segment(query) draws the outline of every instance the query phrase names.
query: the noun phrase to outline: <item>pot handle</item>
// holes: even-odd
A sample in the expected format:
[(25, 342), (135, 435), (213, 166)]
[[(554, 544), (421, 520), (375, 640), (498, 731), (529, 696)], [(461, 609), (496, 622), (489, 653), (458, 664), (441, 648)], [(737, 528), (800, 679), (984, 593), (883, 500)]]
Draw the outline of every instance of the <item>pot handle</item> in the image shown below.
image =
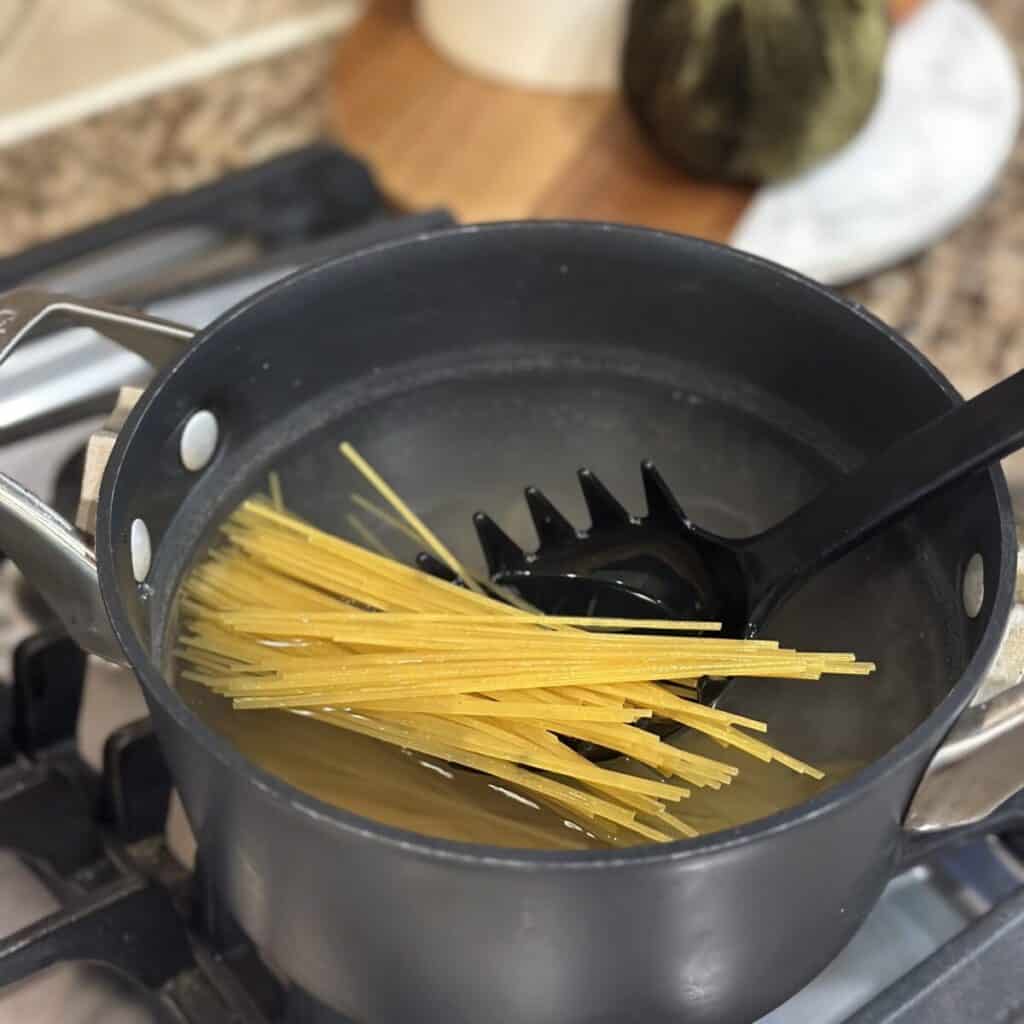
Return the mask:
[[(79, 646), (110, 661), (124, 663), (124, 655), (112, 631), (100, 594), (94, 553), (71, 524), (31, 492), (6, 475), (0, 473), (0, 548), (37, 587)], [(56, 318), (92, 328), (157, 366), (176, 358), (195, 335), (194, 329), (165, 320), (31, 288), (21, 288), (0, 296), (0, 365), (42, 322)]]
[[(970, 704), (951, 729), (924, 772), (904, 821), (904, 841), (900, 856), (901, 864), (915, 862), (941, 846), (974, 835), (1024, 826), (1024, 603), (1015, 603), (1011, 610), (1004, 637), (992, 668)], [(1018, 554), (1017, 602), (1024, 600), (1024, 554)]]
[(933, 854), (963, 841), (982, 836), (1016, 832), (1024, 829), (1024, 792), (1017, 792), (1012, 798), (987, 816), (971, 824), (934, 830), (911, 830), (905, 827), (897, 854), (896, 871), (902, 871), (929, 858)]
[(27, 287), (11, 291), (0, 297), (0, 365), (43, 321), (64, 320), (76, 326), (91, 327), (101, 334), (158, 367), (174, 359), (196, 334), (193, 329), (167, 320), (109, 306), (93, 301), (86, 302), (64, 295)]

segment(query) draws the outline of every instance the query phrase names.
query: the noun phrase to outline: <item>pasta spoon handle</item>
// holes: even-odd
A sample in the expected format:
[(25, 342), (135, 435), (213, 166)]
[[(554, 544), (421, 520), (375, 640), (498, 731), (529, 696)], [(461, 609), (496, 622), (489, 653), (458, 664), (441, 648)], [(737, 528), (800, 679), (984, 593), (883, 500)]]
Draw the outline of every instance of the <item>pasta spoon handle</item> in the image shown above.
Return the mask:
[(773, 528), (740, 544), (739, 551), (748, 587), (748, 622), (754, 627), (799, 584), (870, 537), (927, 498), (943, 492), (969, 475), (1024, 446), (1024, 369), (919, 428), (828, 487), (823, 493)]

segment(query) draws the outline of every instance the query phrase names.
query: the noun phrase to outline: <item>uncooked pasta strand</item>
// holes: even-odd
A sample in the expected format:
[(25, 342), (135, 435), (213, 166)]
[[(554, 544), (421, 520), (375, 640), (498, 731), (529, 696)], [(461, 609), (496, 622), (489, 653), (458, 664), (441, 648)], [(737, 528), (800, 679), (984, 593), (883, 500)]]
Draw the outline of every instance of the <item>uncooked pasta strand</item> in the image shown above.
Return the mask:
[(485, 592), (450, 551), (422, 521), (412, 511), (383, 479), (359, 454), (349, 442), (343, 442), (339, 447), (340, 451), (399, 514), (417, 536), (434, 551), (439, 553), (442, 560), (469, 588), (481, 594)]
[[(426, 546), (467, 584), (454, 585), (326, 532), (286, 511), (278, 478), (270, 479), (271, 497), (245, 500), (222, 528), (224, 542), (195, 567), (183, 587), (177, 655), (184, 663), (180, 675), (228, 697), (239, 710), (280, 709), (484, 772), (534, 795), (549, 805), (657, 842), (697, 832), (665, 806), (686, 798), (690, 786), (718, 789), (729, 785), (741, 769), (664, 742), (636, 724), (653, 715), (678, 722), (727, 747), (820, 779), (818, 770), (748, 734), (767, 730), (765, 722), (699, 704), (695, 687), (702, 677), (818, 679), (827, 674), (861, 676), (875, 668), (848, 653), (791, 651), (770, 640), (738, 640), (716, 636), (720, 623), (548, 616), (491, 597), (350, 445), (343, 452), (394, 510), (395, 516), (363, 498), (357, 505)], [(592, 763), (565, 743), (568, 738), (604, 746), (629, 758), (624, 767)], [(360, 521), (350, 516), (349, 524), (370, 546), (382, 547)]]

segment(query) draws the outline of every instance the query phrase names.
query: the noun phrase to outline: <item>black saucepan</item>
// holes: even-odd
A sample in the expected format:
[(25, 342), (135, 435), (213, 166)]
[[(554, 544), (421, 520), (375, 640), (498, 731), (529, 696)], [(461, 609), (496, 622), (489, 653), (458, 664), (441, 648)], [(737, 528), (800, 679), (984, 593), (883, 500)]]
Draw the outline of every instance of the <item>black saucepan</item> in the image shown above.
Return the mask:
[[(462, 556), (473, 557), (471, 512), (485, 507), (526, 544), (521, 487), (532, 482), (582, 519), (572, 473), (585, 461), (638, 512), (642, 509), (636, 466), (652, 457), (696, 521), (725, 534), (746, 535), (780, 520), (834, 477), (960, 400), (922, 355), (865, 312), (779, 267), (704, 242), (630, 228), (582, 223), (515, 223), (450, 230), (368, 250), (310, 268), (243, 303), (196, 336), (173, 325), (24, 292), (0, 300), (0, 331), (11, 344), (47, 312), (65, 312), (166, 363), (121, 431), (103, 480), (94, 558), (67, 525), (10, 480), (0, 480), (0, 544), (63, 612), (70, 630), (96, 651), (127, 660), (137, 673), (212, 880), (246, 931), (297, 984), (360, 1022), (540, 1022), (749, 1022), (801, 988), (844, 947), (895, 870), (936, 843), (1024, 818), (1021, 692), (993, 675), (1013, 605), (1016, 543), (1007, 489), (1000, 471), (982, 471), (822, 574), (765, 626), (764, 633), (817, 649), (853, 650), (881, 665), (873, 679), (810, 683), (743, 683), (728, 698), (767, 718), (778, 744), (811, 761), (864, 764), (851, 777), (797, 807), (698, 840), (609, 852), (536, 852), (458, 844), (399, 831), (323, 804), (257, 768), (199, 720), (170, 684), (176, 589), (234, 504), (278, 468), (290, 505), (330, 529), (343, 523), (349, 481), (335, 444), (348, 438)], [(211, 412), (218, 429), (214, 454), (182, 465), (182, 433), (197, 411)]]

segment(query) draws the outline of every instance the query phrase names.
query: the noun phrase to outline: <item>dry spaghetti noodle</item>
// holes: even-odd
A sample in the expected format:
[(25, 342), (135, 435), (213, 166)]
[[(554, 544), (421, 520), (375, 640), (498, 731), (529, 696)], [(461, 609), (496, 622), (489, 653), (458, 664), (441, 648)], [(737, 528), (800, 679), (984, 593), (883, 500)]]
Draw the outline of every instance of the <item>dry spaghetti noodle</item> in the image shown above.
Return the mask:
[[(757, 738), (767, 730), (763, 722), (698, 703), (697, 681), (704, 676), (742, 676), (816, 680), (827, 674), (867, 675), (875, 668), (850, 654), (799, 652), (766, 640), (737, 640), (711, 635), (721, 628), (717, 623), (546, 616), (493, 598), (350, 445), (341, 450), (392, 509), (393, 515), (362, 498), (359, 508), (427, 545), (466, 585), (452, 584), (321, 530), (287, 511), (277, 476), (271, 478), (270, 497), (245, 501), (222, 527), (223, 541), (193, 570), (182, 591), (181, 676), (221, 694), (240, 712), (276, 708), (482, 772), (583, 821), (600, 822), (646, 840), (665, 841), (697, 833), (671, 806), (685, 800), (694, 788), (719, 789), (730, 784), (740, 769), (729, 763), (679, 749), (640, 726), (653, 717), (679, 723), (725, 746), (817, 779), (823, 773)], [(568, 744), (569, 740), (598, 745), (629, 759), (611, 764), (593, 763)], [(370, 543), (374, 533), (356, 530)]]

